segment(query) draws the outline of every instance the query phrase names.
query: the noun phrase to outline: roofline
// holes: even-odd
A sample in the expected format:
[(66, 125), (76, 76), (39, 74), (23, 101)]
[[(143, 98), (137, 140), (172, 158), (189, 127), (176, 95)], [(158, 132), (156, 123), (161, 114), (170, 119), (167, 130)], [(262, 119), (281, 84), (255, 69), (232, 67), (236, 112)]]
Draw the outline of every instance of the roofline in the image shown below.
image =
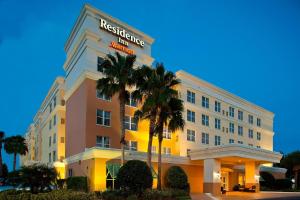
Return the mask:
[(85, 3), (81, 10), (80, 14), (76, 20), (76, 21), (71, 31), (65, 44), (64, 49), (66, 51), (68, 51), (69, 47), (70, 47), (73, 40), (78, 31), (78, 27), (81, 21), (84, 17), (87, 11), (91, 11), (93, 13), (103, 16), (113, 22), (127, 29), (133, 33), (139, 36), (140, 36), (151, 45), (154, 41), (154, 39), (150, 36), (142, 32), (122, 21), (94, 7), (87, 3)]
[(208, 85), (213, 89), (217, 90), (219, 92), (224, 95), (226, 95), (231, 98), (235, 99), (239, 101), (243, 104), (245, 105), (249, 105), (254, 107), (259, 110), (270, 115), (274, 118), (275, 114), (272, 112), (266, 109), (251, 102), (234, 94), (227, 91), (217, 86), (191, 74), (183, 70), (179, 70), (176, 72), (176, 76), (184, 76), (190, 78), (194, 81), (199, 81), (197, 82), (203, 83)]

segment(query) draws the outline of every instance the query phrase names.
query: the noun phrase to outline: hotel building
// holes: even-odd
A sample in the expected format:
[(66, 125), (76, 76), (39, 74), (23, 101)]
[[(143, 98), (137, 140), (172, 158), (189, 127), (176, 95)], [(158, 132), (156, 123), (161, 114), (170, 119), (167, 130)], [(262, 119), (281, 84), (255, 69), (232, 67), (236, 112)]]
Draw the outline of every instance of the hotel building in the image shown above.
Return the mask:
[[(21, 159), (23, 164), (38, 162), (51, 164), (57, 168), (62, 178), (66, 178), (70, 176), (87, 176), (91, 190), (102, 190), (114, 186), (117, 171), (120, 166), (120, 157), (119, 104), (117, 95), (110, 98), (100, 95), (96, 89), (96, 83), (98, 79), (103, 77), (101, 63), (107, 54), (117, 51), (123, 54), (137, 54), (136, 66), (146, 65), (151, 66), (154, 59), (151, 55), (151, 47), (154, 39), (142, 32), (86, 4), (82, 10), (65, 44), (66, 60), (63, 67), (66, 73), (64, 78), (60, 77), (55, 80), (26, 134), (29, 147), (29, 153)], [(175, 73), (182, 83), (177, 88), (184, 103), (184, 115), (186, 123), (184, 130), (172, 133), (164, 129), (162, 177), (170, 166), (177, 165), (182, 167), (188, 176), (191, 192), (208, 192), (219, 195), (221, 187), (231, 191), (234, 185), (239, 184), (249, 187), (255, 186), (257, 192), (259, 188), (259, 170), (280, 161), (282, 155), (273, 151), (273, 113), (194, 76), (184, 71), (179, 71)], [(140, 106), (132, 99), (126, 107), (126, 120), (125, 118), (127, 148), (125, 156), (125, 160), (137, 159), (146, 160), (149, 121), (136, 122), (133, 118), (134, 111)], [(154, 188), (156, 181), (158, 141), (155, 137), (152, 148), (153, 156), (153, 166)]]

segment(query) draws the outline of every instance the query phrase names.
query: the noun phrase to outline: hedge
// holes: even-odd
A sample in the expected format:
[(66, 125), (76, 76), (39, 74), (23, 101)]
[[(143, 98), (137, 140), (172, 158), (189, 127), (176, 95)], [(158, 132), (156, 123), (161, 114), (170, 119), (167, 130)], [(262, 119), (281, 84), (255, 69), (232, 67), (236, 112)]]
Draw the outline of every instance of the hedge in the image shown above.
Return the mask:
[(81, 176), (76, 176), (72, 177), (68, 177), (66, 182), (67, 184), (67, 189), (70, 189), (76, 191), (83, 191), (87, 192), (88, 190), (87, 177)]

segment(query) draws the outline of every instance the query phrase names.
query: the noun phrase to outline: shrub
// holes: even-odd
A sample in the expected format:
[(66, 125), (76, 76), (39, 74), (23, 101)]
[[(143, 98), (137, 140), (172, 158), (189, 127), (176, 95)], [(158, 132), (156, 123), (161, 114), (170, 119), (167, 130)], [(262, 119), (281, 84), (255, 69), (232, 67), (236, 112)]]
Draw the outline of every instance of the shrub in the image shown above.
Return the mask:
[(182, 168), (178, 166), (173, 166), (169, 168), (165, 176), (165, 186), (168, 188), (178, 189), (182, 190), (189, 191), (189, 186), (188, 179), (186, 174)]
[(292, 183), (290, 179), (286, 178), (287, 179), (277, 179), (275, 182), (275, 189), (281, 190), (290, 189), (291, 189), (292, 185)]
[(118, 187), (122, 190), (130, 192), (128, 193), (136, 194), (140, 195), (144, 190), (148, 188), (152, 188), (153, 180), (151, 171), (147, 164), (145, 162), (138, 160), (133, 160), (126, 162), (120, 169), (117, 176), (116, 183), (117, 187)]
[(275, 180), (275, 179), (272, 174), (268, 172), (262, 172), (264, 171), (260, 172), (260, 176), (262, 177), (264, 181), (262, 181), (260, 182), (261, 186), (272, 188), (274, 186)]
[(87, 192), (88, 191), (87, 178), (88, 177), (80, 176), (73, 176), (75, 177), (71, 177), (67, 178), (67, 182), (66, 180), (67, 185), (67, 189), (69, 189), (77, 191), (83, 191)]
[(146, 200), (163, 200), (180, 199), (191, 199), (187, 191), (175, 189), (165, 189), (161, 191), (157, 190), (146, 190), (142, 195), (141, 199)]

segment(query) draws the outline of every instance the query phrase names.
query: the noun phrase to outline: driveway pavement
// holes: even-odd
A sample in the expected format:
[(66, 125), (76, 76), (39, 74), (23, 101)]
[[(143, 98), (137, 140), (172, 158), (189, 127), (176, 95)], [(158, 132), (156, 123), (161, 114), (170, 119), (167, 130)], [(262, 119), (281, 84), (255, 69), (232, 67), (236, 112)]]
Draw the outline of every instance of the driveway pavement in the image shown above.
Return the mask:
[(209, 194), (193, 194), (191, 195), (193, 200), (252, 200), (256, 199), (267, 200), (300, 200), (300, 192), (263, 192), (255, 193), (237, 192), (227, 192), (226, 195), (223, 195), (219, 197), (214, 197)]

